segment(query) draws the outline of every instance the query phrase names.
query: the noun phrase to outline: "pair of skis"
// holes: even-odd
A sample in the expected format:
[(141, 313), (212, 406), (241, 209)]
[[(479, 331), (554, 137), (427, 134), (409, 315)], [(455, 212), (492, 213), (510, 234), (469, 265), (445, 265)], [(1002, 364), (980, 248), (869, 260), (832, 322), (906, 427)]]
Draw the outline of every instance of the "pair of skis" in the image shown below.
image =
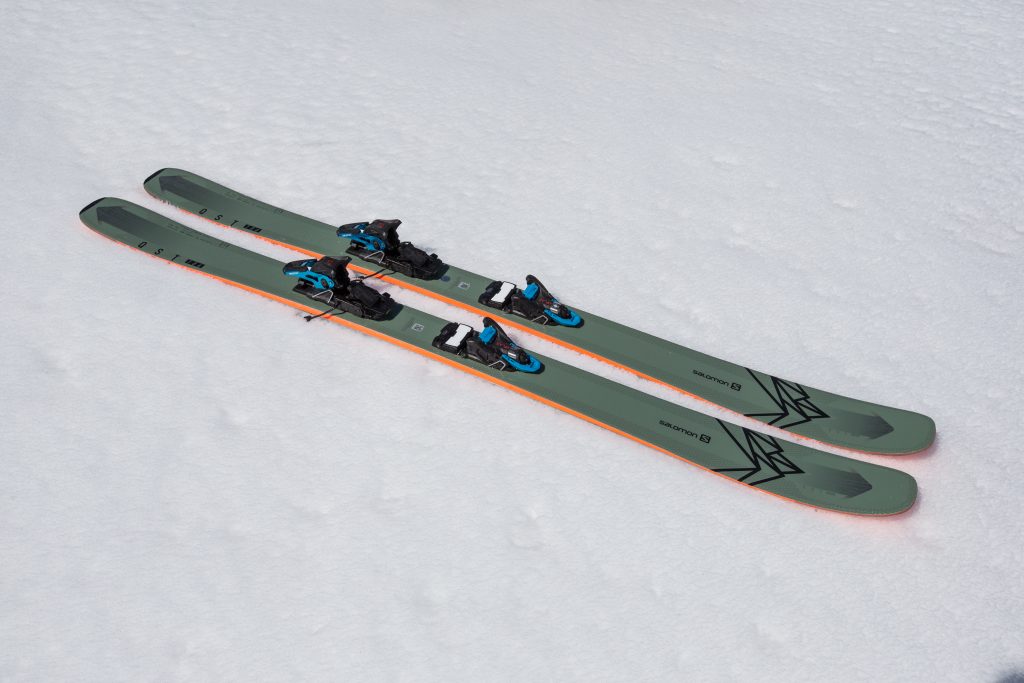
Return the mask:
[[(525, 287), (462, 270), (397, 239), (397, 221), (377, 221), (336, 227), (268, 205), (186, 171), (165, 168), (144, 181), (148, 193), (181, 209), (291, 248), (312, 258), (287, 265), (193, 230), (130, 202), (111, 198), (100, 199), (81, 211), (82, 222), (100, 234), (155, 256), (416, 351), (529, 396), (652, 447), (761, 490), (816, 507), (860, 514), (895, 514), (913, 505), (917, 483), (906, 473), (830, 454), (720, 421), (556, 361), (526, 352), (509, 339), (499, 324), (519, 328), (734, 411), (818, 441), (867, 452), (892, 454), (909, 453), (928, 447), (934, 436), (934, 423), (923, 415), (846, 398), (732, 364), (638, 331), (557, 301), (537, 278), (529, 277)], [(481, 331), (435, 317), (390, 300), (377, 304), (374, 316), (364, 316), (357, 304), (344, 301), (351, 289), (331, 278), (344, 277), (334, 256), (347, 252), (350, 270), (379, 278), (490, 317)]]

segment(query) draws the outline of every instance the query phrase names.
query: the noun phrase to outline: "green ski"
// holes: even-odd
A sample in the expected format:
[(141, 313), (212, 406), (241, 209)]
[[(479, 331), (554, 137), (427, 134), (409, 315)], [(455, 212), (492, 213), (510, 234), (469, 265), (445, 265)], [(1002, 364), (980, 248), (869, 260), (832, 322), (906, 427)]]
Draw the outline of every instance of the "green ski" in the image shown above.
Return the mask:
[(189, 228), (124, 200), (104, 197), (81, 210), (81, 220), (95, 232), (134, 249), (197, 272), (375, 336), (506, 387), (656, 449), (765, 492), (820, 508), (865, 515), (895, 514), (910, 508), (916, 497), (916, 481), (903, 472), (830, 454), (738, 427), (676, 405), (552, 359), (528, 353), (506, 337), (492, 320), (479, 332), (391, 301), (360, 281), (349, 281), (344, 259), (308, 259), (285, 264)]
[[(536, 293), (554, 300), (532, 275), (524, 289), (452, 266), (421, 259), (408, 266), (396, 253), (394, 260), (383, 257), (404, 248), (393, 231), (399, 221), (381, 221), (337, 227), (274, 207), (187, 171), (170, 168), (158, 171), (145, 181), (145, 190), (158, 199), (221, 224), (237, 228), (310, 255), (335, 255), (347, 250), (353, 258), (352, 267), (363, 274), (379, 271), (384, 266), (398, 264), (398, 269), (387, 270), (379, 277), (457, 306), (501, 319), (503, 323), (529, 332), (735, 412), (824, 443), (869, 453), (908, 454), (927, 448), (935, 438), (934, 420), (921, 414), (844, 397), (737, 365), (653, 336), (578, 309), (571, 310), (558, 302), (544, 311), (537, 304)], [(366, 246), (390, 228), (394, 243), (375, 250)], [(532, 286), (536, 298), (528, 298)]]

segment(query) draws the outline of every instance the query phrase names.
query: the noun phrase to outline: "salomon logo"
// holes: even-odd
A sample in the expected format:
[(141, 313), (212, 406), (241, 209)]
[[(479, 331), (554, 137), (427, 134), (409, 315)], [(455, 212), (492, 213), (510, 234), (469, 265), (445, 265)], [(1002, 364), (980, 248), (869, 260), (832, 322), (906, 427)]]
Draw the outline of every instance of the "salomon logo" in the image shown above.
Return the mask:
[(711, 443), (711, 437), (706, 434), (699, 434), (688, 429), (668, 422), (664, 420), (659, 420), (659, 424), (684, 434), (691, 437), (699, 439), (703, 443)]
[(205, 263), (195, 261), (191, 259), (185, 259), (185, 264), (193, 267), (199, 269), (205, 268)]
[(258, 233), (262, 232), (262, 228), (248, 224), (244, 224), (241, 228), (251, 232)]
[(742, 387), (741, 383), (733, 382), (731, 383), (725, 380), (707, 374), (701, 371), (694, 369), (692, 373), (698, 376), (723, 385), (729, 386), (729, 388), (735, 391), (740, 391)]

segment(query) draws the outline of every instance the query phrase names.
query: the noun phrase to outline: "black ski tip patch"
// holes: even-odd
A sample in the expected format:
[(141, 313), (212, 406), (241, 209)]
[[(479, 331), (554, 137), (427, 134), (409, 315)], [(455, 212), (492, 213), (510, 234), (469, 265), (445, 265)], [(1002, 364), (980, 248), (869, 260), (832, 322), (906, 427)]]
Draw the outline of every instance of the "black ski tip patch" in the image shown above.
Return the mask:
[(166, 171), (173, 170), (165, 166), (165, 168), (162, 168), (148, 176), (144, 181), (144, 185), (150, 183), (148, 182), (157, 176), (160, 175)]
[(83, 216), (87, 211), (106, 199), (110, 199), (106, 197), (102, 197), (96, 200), (95, 200), (87, 205), (79, 211), (79, 217)]

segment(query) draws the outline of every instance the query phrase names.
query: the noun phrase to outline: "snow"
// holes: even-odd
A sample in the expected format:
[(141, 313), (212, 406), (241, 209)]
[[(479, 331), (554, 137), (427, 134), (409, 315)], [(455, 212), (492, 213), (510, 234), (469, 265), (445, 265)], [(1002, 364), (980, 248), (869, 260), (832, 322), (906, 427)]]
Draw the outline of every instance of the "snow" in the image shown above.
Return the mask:
[[(1024, 16), (1018, 3), (993, 0), (826, 2), (380, 2), (7, 2), (0, 9), (0, 103), (6, 279), (0, 302), (0, 680), (381, 680), (1018, 681), (1024, 678), (1024, 510), (1020, 504), (1024, 221)], [(76, 211), (100, 195), (124, 196), (204, 231), (219, 229), (151, 200), (140, 181), (165, 165), (186, 168), (286, 208), (334, 222), (401, 216), (407, 234), (455, 263), (508, 280), (536, 272), (561, 299), (731, 360), (844, 394), (924, 412), (937, 419), (939, 438), (930, 451), (910, 457), (860, 457), (907, 470), (920, 481), (920, 503), (901, 517), (870, 519), (820, 512), (752, 492), (495, 386), (337, 326), (303, 323), (291, 310), (122, 250), (81, 227)], [(284, 258), (285, 250), (222, 229), (217, 236)], [(624, 374), (569, 354), (575, 362), (620, 380)], [(467, 313), (440, 307), (452, 319), (473, 323)]]

